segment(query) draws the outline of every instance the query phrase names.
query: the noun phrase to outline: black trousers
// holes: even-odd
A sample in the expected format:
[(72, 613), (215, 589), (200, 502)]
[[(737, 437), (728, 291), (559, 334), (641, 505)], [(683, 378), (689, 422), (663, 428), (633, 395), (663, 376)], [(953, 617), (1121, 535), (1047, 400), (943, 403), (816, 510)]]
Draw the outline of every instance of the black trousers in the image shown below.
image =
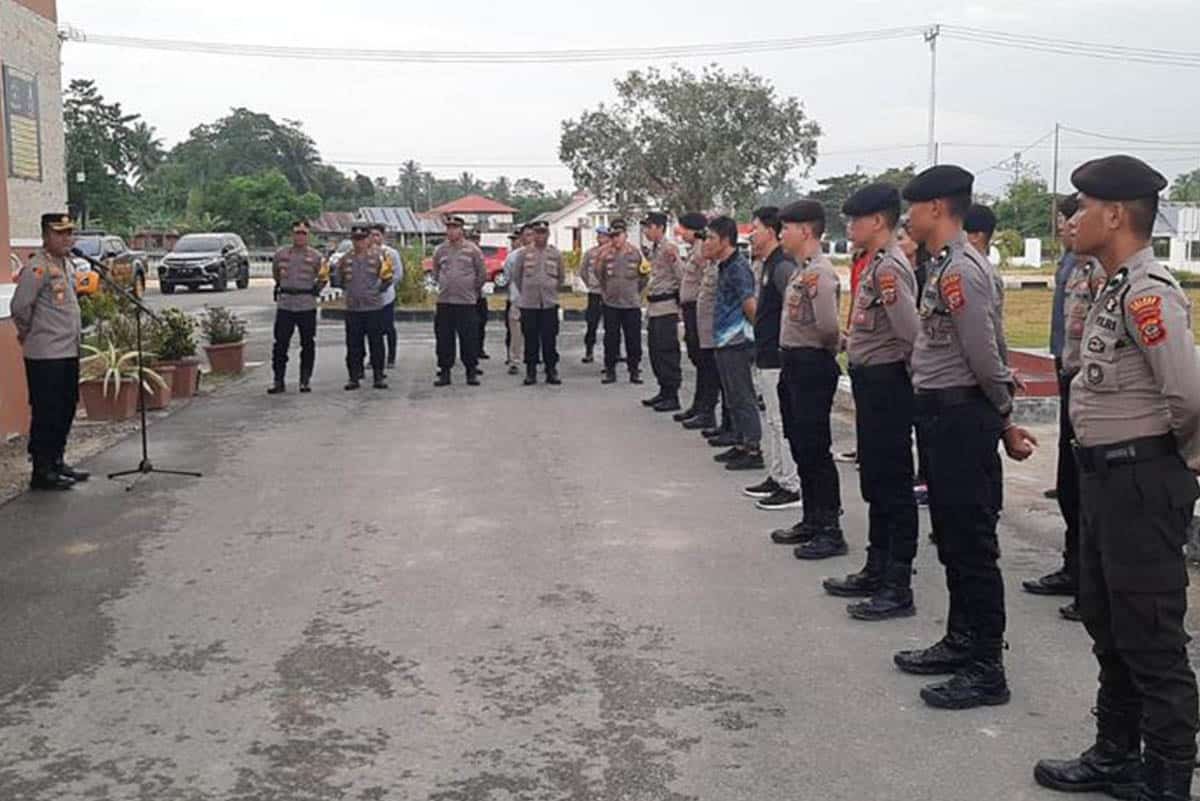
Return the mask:
[(559, 354), (557, 348), (557, 339), (559, 331), (559, 321), (558, 306), (542, 309), (521, 309), (521, 329), (524, 339), (524, 361), (527, 367), (536, 367), (540, 360), (548, 370), (556, 368), (559, 361)]
[(479, 314), (477, 304), (442, 304), (438, 303), (435, 313), (435, 331), (437, 360), (439, 370), (450, 370), (455, 364), (457, 343), (459, 357), (469, 372), (477, 369), (479, 348), (481, 343), (478, 318)]
[(387, 358), (387, 362), (390, 366), (396, 362), (398, 337), (396, 327), (395, 300), (385, 306), (382, 312), (382, 321), (386, 342)]
[(272, 355), (272, 367), (275, 381), (283, 383), (289, 358), (289, 351), (293, 334), (298, 328), (300, 339), (300, 379), (303, 384), (311, 378), (315, 362), (315, 338), (317, 327), (317, 313), (315, 309), (306, 311), (291, 311), (277, 308), (274, 326), (274, 339)]
[(597, 342), (597, 333), (604, 315), (604, 306), (601, 294), (589, 292), (588, 297), (588, 303), (585, 314), (586, 328), (584, 342), (586, 350), (593, 350)]
[(682, 381), (681, 354), (678, 334), (679, 314), (672, 314), (649, 318), (647, 338), (651, 367), (661, 390), (665, 393), (677, 393)]
[(507, 354), (511, 352), (511, 343), (512, 335), (511, 330), (507, 324), (510, 314), (512, 306), (511, 300), (506, 300), (505, 305), (504, 320), (506, 321), (505, 330), (505, 343), (506, 363), (507, 361)]
[(490, 311), (486, 295), (477, 302), (477, 309), (479, 320), (478, 324), (479, 352), (481, 353), (485, 351), (486, 328), (490, 317)]
[(1073, 452), (1074, 432), (1069, 412), (1071, 378), (1059, 373), (1060, 406), (1056, 488), (1058, 504), (1066, 527), (1063, 560), (1064, 568), (1078, 588), (1079, 581), (1080, 484), (1078, 467)]
[(831, 454), (831, 413), (840, 371), (834, 356), (828, 350), (813, 348), (781, 350), (781, 376), (778, 388), (785, 431), (800, 479), (803, 505), (806, 512), (837, 512), (841, 510), (839, 476)]
[(930, 515), (936, 537), (939, 559), (945, 570), (950, 603), (947, 630), (973, 638), (976, 658), (1000, 659), (1006, 623), (1003, 581), (998, 563), (1000, 553), (996, 528), (1002, 504), (1002, 471), (998, 448), (1004, 422), (996, 410), (983, 396), (955, 405), (940, 405), (935, 396), (917, 393), (916, 406), (919, 434), (925, 446)]
[(1196, 680), (1185, 648), (1190, 639), (1185, 630), (1188, 576), (1183, 551), (1197, 493), (1196, 479), (1176, 454), (1134, 464), (1108, 467), (1106, 471), (1081, 473), (1080, 609), (1100, 667), (1097, 707), (1139, 723), (1147, 751), (1168, 760), (1193, 760), (1196, 754), (1198, 722)]
[(346, 361), (349, 376), (352, 380), (361, 380), (364, 376), (364, 361), (368, 352), (373, 375), (377, 377), (383, 375), (385, 360), (385, 341), (382, 309), (372, 311), (351, 311), (346, 313), (345, 324), (347, 352)]
[(860, 487), (863, 499), (869, 504), (868, 550), (885, 564), (910, 565), (916, 555), (918, 539), (918, 517), (913, 495), (912, 421), (914, 414), (914, 397), (907, 366), (902, 362), (866, 367), (850, 367), (850, 373), (856, 410), (856, 434), (859, 463)]
[(31, 410), (31, 423), (28, 448), (35, 472), (51, 469), (62, 460), (79, 399), (79, 358), (63, 359), (25, 359), (28, 393)]
[(618, 308), (604, 306), (604, 361), (606, 370), (615, 369), (623, 336), (629, 371), (639, 370), (642, 356), (641, 327), (641, 308)]

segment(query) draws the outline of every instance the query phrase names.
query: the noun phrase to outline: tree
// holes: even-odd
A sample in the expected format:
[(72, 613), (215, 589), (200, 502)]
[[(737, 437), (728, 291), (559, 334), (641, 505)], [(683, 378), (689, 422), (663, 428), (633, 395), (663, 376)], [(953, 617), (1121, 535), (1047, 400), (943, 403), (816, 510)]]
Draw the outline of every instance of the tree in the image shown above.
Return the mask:
[(560, 159), (571, 168), (576, 183), (619, 207), (656, 205), (676, 210), (730, 208), (747, 202), (774, 177), (803, 165), (806, 170), (815, 163), (820, 126), (807, 118), (801, 102), (794, 98), (779, 99), (768, 81), (747, 71), (729, 74), (714, 64), (695, 74), (678, 66), (667, 76), (656, 69), (633, 71), (616, 83), (618, 99), (614, 106), (602, 105), (562, 124)]
[(253, 175), (229, 178), (215, 189), (206, 211), (227, 220), (232, 228), (258, 244), (276, 244), (295, 219), (316, 217), (322, 210), (322, 201), (313, 193), (297, 194), (285, 175), (280, 170), (270, 170)]
[(1054, 199), (1047, 186), (1046, 182), (1035, 174), (1020, 177), (1008, 186), (1006, 196), (995, 203), (993, 210), (997, 216), (997, 230), (1010, 229), (1016, 231), (1021, 237), (1032, 238), (1053, 236), (1050, 224), (1051, 210), (1054, 206)]
[(899, 189), (916, 175), (916, 164), (910, 164), (899, 168), (890, 168), (876, 175), (871, 175), (858, 171), (841, 175), (831, 176), (818, 180), (818, 189), (810, 193), (811, 198), (822, 203), (825, 209), (827, 235), (833, 239), (843, 238), (847, 235), (842, 210), (845, 201), (858, 190), (869, 184), (878, 182), (891, 184)]
[(477, 179), (469, 172), (465, 171), (460, 174), (458, 181), (458, 188), (463, 196), (477, 193), (481, 190), (481, 186)]
[(1177, 177), (1169, 192), (1169, 199), (1178, 202), (1200, 202), (1200, 169), (1188, 173), (1182, 174)]
[(361, 174), (356, 174), (354, 179), (355, 193), (359, 198), (366, 199), (370, 199), (374, 198), (376, 191), (376, 186), (369, 176)]
[(400, 192), (404, 205), (414, 209), (427, 207), (422, 199), (425, 195), (425, 176), (422, 172), (420, 166), (416, 161), (408, 160), (402, 165), (398, 180)]
[(487, 191), (490, 196), (498, 201), (506, 204), (510, 203), (512, 196), (512, 187), (509, 179), (505, 176), (501, 176), (487, 187)]

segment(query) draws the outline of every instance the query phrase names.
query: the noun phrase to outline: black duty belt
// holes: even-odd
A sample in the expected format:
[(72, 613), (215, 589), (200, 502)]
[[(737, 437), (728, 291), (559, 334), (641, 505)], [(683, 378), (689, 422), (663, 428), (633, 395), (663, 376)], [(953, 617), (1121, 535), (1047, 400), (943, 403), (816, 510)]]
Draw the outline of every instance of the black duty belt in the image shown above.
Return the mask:
[(1146, 461), (1178, 453), (1178, 447), (1174, 434), (1165, 434), (1156, 436), (1140, 438), (1116, 443), (1092, 447), (1074, 446), (1074, 452), (1081, 470), (1086, 473), (1105, 473), (1111, 467)]
[(900, 361), (874, 365), (849, 365), (848, 371), (852, 378), (860, 379), (869, 381), (874, 380), (894, 379), (901, 377), (908, 378), (908, 368), (906, 362)]
[(314, 294), (314, 289), (304, 289), (296, 288), (280, 287), (279, 290), (280, 294), (287, 295), (306, 295), (310, 296)]
[(654, 303), (672, 300), (679, 301), (679, 292), (673, 292), (671, 293), (667, 293), (652, 295), (648, 295), (648, 301)]
[(917, 390), (915, 396), (918, 407), (927, 409), (948, 408), (959, 406), (987, 399), (980, 388), (976, 386), (925, 390)]

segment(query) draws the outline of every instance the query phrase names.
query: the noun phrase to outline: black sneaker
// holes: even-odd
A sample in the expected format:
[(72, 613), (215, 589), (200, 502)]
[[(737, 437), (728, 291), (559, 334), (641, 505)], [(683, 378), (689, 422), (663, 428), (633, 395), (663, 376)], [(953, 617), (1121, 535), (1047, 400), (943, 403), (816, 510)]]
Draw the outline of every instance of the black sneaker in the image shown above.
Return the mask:
[(708, 443), (711, 447), (718, 448), (726, 448), (740, 445), (741, 439), (732, 433), (728, 432), (709, 439)]
[(267, 391), (268, 395), (282, 394), (286, 392), (286, 388), (284, 382), (280, 381), (277, 381), (270, 386)]
[(722, 435), (723, 434), (728, 433), (728, 430), (717, 426), (714, 421), (714, 426), (705, 428), (701, 430), (701, 436), (708, 440)]
[(478, 372), (469, 372), (466, 379), (467, 386), (480, 386), (479, 374)]
[(312, 391), (310, 384), (306, 382), (302, 382), (299, 387), (299, 392), (305, 394), (311, 393)]
[(1082, 616), (1077, 602), (1073, 601), (1072, 602), (1059, 608), (1059, 614), (1063, 619), (1074, 622), (1082, 622)]
[(76, 485), (75, 481), (52, 470), (43, 470), (32, 475), (30, 482), (30, 489), (36, 491), (67, 491)]
[(562, 381), (556, 368), (548, 368), (546, 371), (546, 380), (547, 384), (555, 386), (561, 385)]
[(655, 412), (660, 413), (664, 413), (676, 411), (680, 408), (680, 403), (677, 397), (664, 397), (652, 407)]
[(451, 376), (449, 371), (440, 371), (434, 382), (434, 387), (443, 387), (451, 385)]
[(352, 391), (360, 389), (360, 383), (357, 379), (353, 379), (344, 384), (344, 390), (348, 391)]
[(716, 421), (712, 416), (706, 415), (697, 415), (683, 421), (681, 426), (686, 430), (692, 431), (701, 430), (706, 430), (716, 426)]
[(743, 451), (740, 445), (734, 444), (729, 449), (717, 454), (713, 457), (715, 462), (726, 464), (730, 463), (737, 459), (742, 455)]
[(629, 376), (629, 383), (636, 385), (640, 385), (644, 383), (643, 379), (642, 379), (640, 370), (631, 370)]
[(654, 407), (657, 404), (663, 399), (663, 393), (660, 391), (659, 393), (650, 398), (643, 399), (640, 404), (648, 408)]
[(672, 415), (672, 419), (676, 422), (682, 423), (695, 416), (695, 408), (690, 407)]
[(725, 465), (725, 470), (736, 471), (762, 470), (765, 466), (761, 450), (756, 448), (743, 450), (738, 457)]
[(765, 480), (758, 484), (747, 487), (743, 490), (743, 494), (749, 498), (760, 499), (769, 498), (778, 492), (782, 489), (776, 481), (772, 477), (768, 476)]
[(961, 635), (948, 634), (933, 645), (924, 649), (900, 651), (894, 655), (894, 662), (898, 668), (904, 672), (916, 675), (929, 675), (952, 674), (965, 667), (971, 662), (970, 641)]
[(85, 470), (74, 467), (60, 460), (53, 470), (60, 475), (77, 483), (83, 483), (88, 481), (91, 477), (91, 473)]
[(377, 390), (385, 390), (389, 388), (388, 382), (382, 378), (378, 378), (373, 380), (373, 388)]
[(490, 360), (490, 355), (485, 351), (481, 349), (479, 353), (478, 358), (482, 360)]
[(607, 369), (603, 373), (601, 383), (606, 385), (615, 383), (617, 380), (615, 370)]
[(1011, 697), (1002, 664), (998, 662), (975, 660), (955, 673), (949, 680), (924, 687), (920, 692), (921, 698), (931, 707), (957, 710), (1008, 704)]
[(1023, 589), (1031, 594), (1047, 596), (1075, 596), (1077, 589), (1076, 583), (1065, 569), (1060, 569), (1052, 573), (1036, 579), (1022, 582)]
[(767, 498), (759, 500), (756, 504), (756, 508), (763, 511), (781, 511), (791, 509), (802, 508), (802, 503), (801, 498), (798, 492), (789, 491), (781, 488), (771, 496)]

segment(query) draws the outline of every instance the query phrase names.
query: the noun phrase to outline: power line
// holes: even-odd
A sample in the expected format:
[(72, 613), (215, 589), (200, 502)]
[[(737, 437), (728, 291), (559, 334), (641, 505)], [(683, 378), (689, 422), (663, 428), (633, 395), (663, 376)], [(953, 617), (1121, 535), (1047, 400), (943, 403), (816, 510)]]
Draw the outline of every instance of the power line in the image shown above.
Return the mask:
[(977, 172), (977, 175), (985, 173), (994, 170), (1005, 170), (1012, 169), (1014, 163), (1019, 164), (1021, 156), (1044, 142), (1054, 136), (1054, 130), (1051, 130), (1041, 137), (1018, 151), (1010, 158), (1002, 160), (991, 166)]
[(1143, 144), (1187, 147), (1192, 146), (1200, 146), (1200, 141), (1175, 141), (1127, 137), (1091, 132), (1063, 125), (1062, 130), (1089, 137), (1113, 141)]
[(1149, 48), (1136, 48), (1111, 44), (1077, 41), (951, 25), (947, 25), (942, 28), (952, 38), (975, 43), (1062, 55), (1160, 65), (1200, 68), (1200, 53)]

